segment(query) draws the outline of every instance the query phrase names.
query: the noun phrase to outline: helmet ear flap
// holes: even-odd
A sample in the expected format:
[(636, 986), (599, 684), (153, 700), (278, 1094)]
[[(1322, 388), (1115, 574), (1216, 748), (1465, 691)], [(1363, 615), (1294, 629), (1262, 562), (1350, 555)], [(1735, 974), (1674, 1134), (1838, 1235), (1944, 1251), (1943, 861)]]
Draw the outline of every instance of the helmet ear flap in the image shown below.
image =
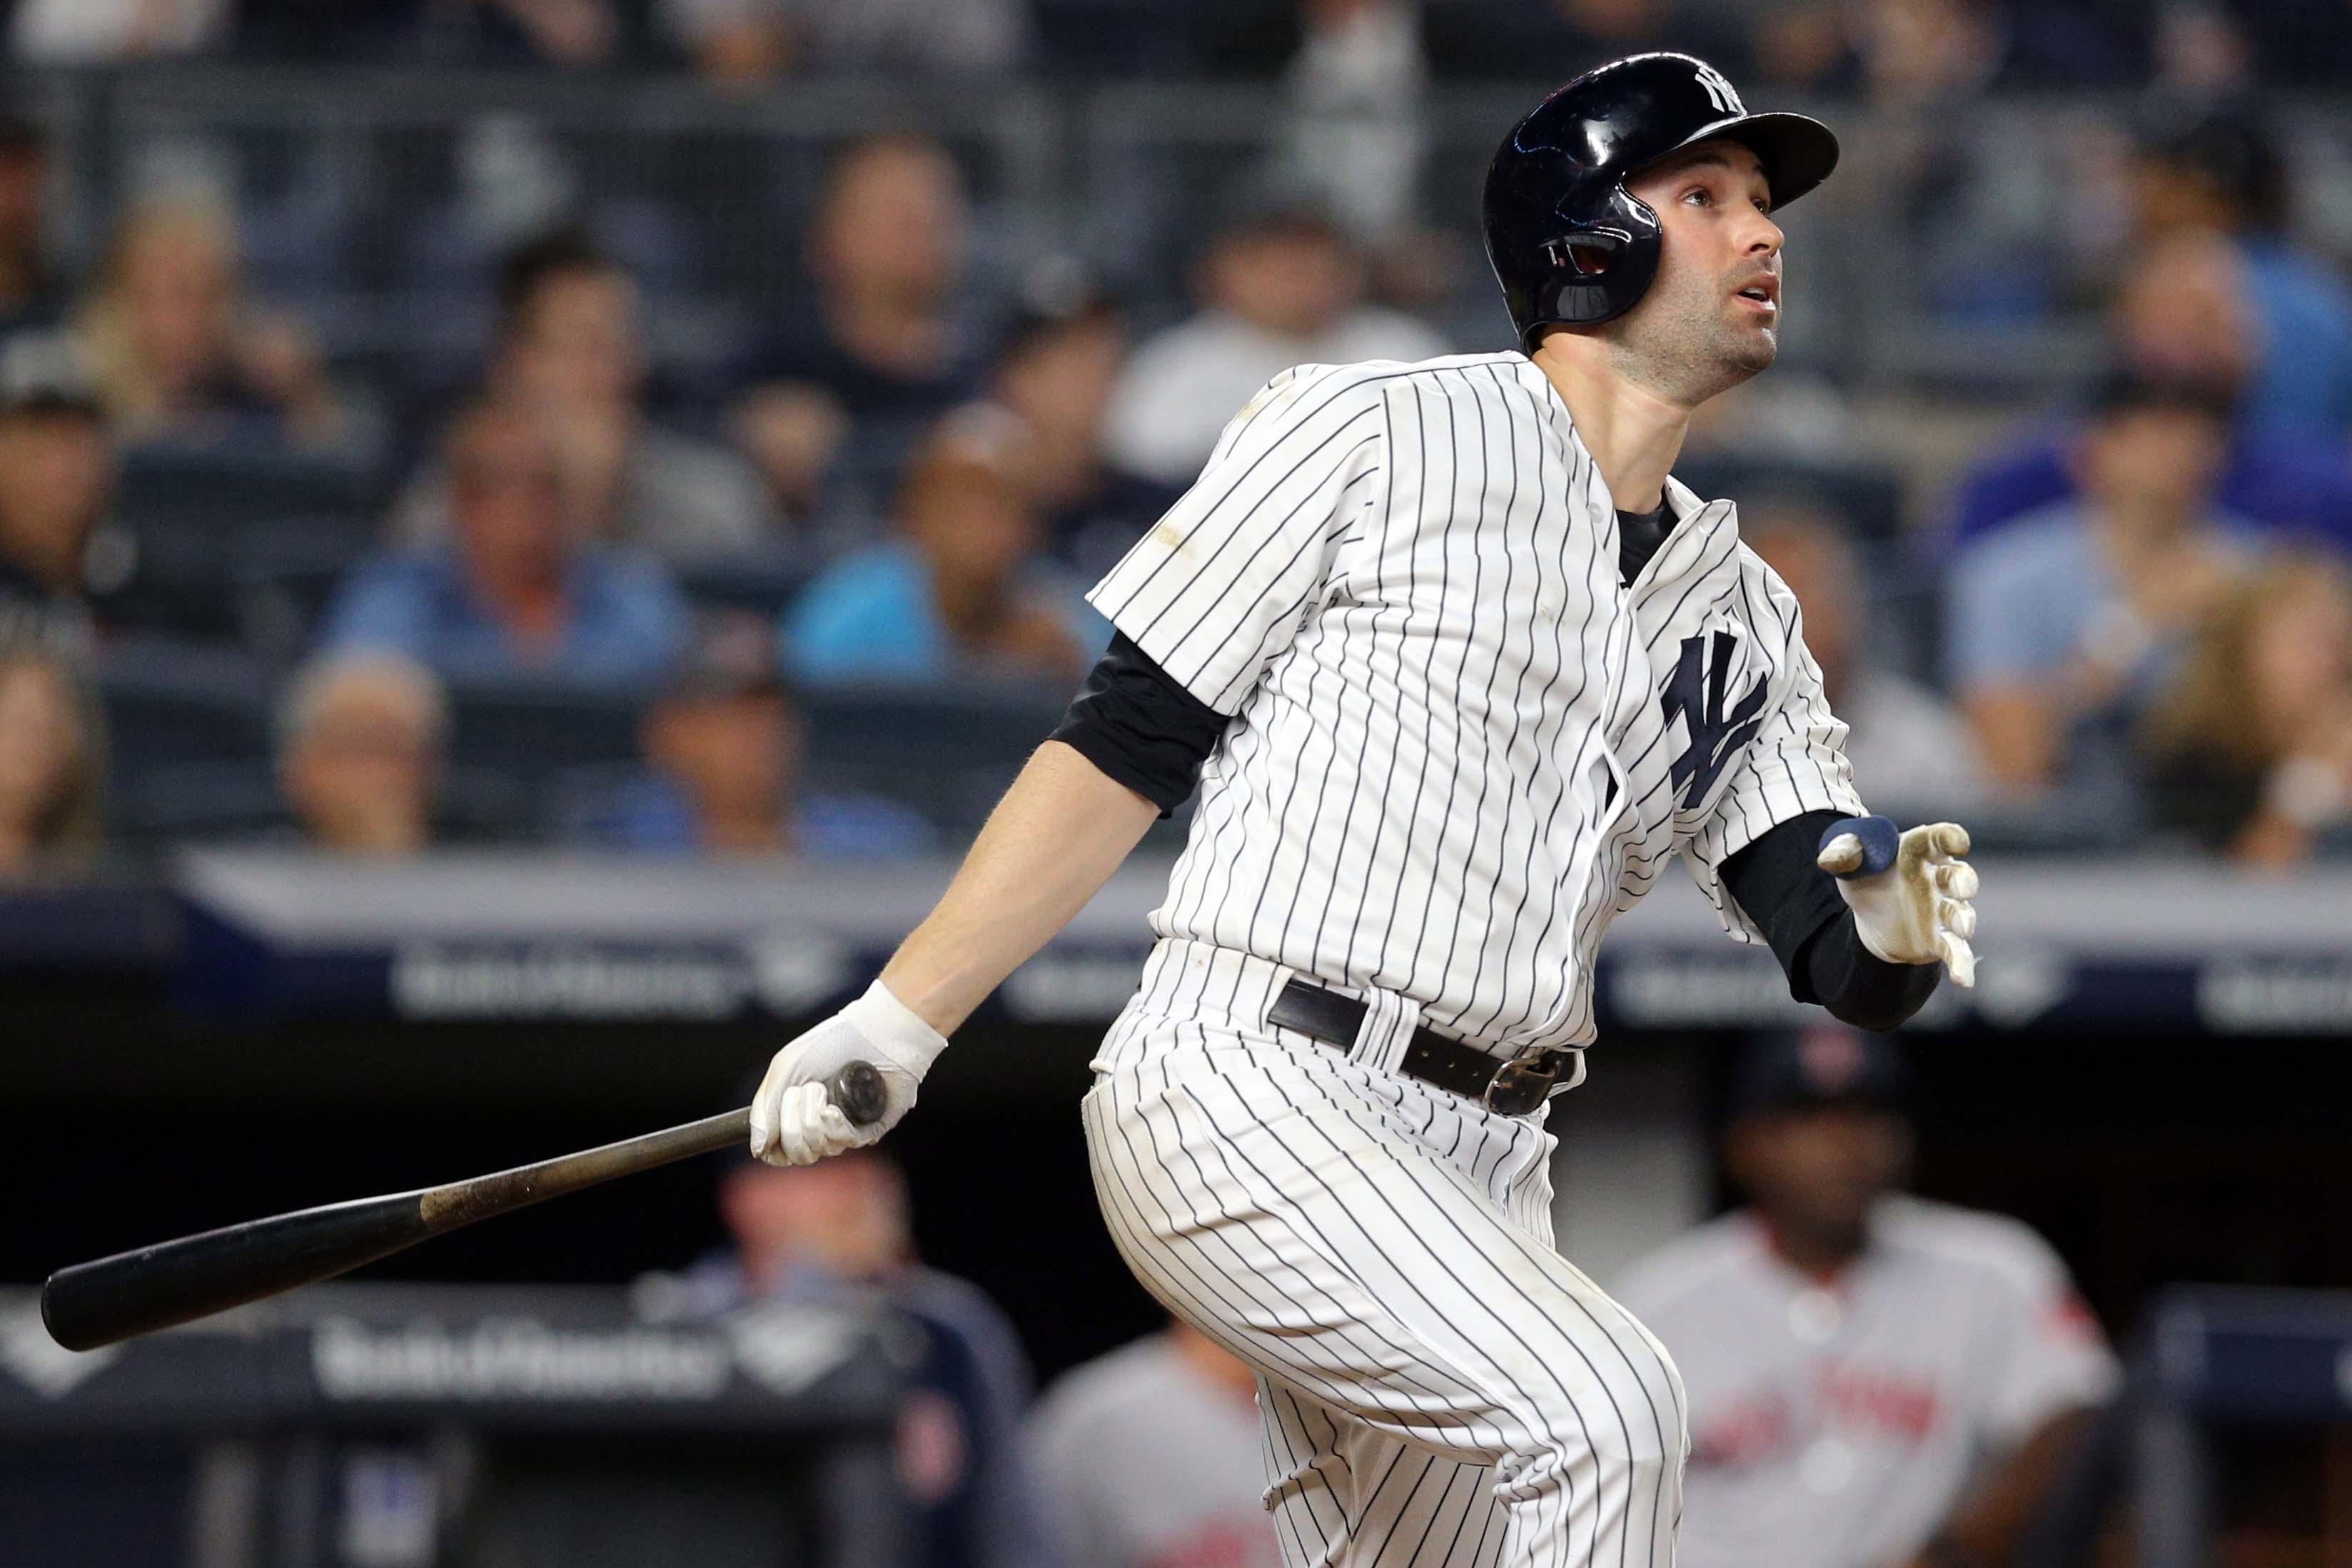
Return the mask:
[(1654, 278), (1661, 247), (1661, 225), (1654, 210), (1618, 184), (1602, 199), (1596, 217), (1546, 243), (1541, 251), (1548, 267), (1535, 294), (1533, 318), (1523, 336), (1524, 346), (1532, 353), (1549, 327), (1596, 325), (1623, 314), (1637, 303)]

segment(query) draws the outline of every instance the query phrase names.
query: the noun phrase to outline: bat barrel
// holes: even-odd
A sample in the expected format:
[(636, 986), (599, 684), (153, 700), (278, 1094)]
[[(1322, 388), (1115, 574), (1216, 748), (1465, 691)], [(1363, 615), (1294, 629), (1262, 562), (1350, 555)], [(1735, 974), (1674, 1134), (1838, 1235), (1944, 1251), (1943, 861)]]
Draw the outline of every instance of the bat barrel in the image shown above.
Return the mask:
[[(441, 1186), (306, 1209), (175, 1239), (59, 1270), (42, 1290), (42, 1318), (54, 1341), (70, 1350), (88, 1350), (188, 1322), (346, 1272), (443, 1232), (659, 1166), (747, 1142), (751, 1113), (740, 1110), (603, 1146)], [(828, 1093), (855, 1124), (871, 1125), (887, 1112), (887, 1088), (878, 1068), (854, 1061), (827, 1080)]]
[(88, 1350), (200, 1318), (355, 1269), (419, 1241), (431, 1233), (420, 1212), (420, 1194), (411, 1192), (331, 1205), (215, 1229), (62, 1269), (49, 1277), (41, 1294), (43, 1322), (56, 1343), (74, 1351)]

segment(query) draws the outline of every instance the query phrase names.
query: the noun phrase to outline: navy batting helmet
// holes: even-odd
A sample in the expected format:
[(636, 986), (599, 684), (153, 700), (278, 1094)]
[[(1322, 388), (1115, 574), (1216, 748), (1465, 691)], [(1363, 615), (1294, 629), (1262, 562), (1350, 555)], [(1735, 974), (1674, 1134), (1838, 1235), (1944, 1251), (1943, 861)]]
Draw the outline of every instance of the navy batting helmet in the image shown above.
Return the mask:
[(1602, 323), (1633, 308), (1655, 277), (1661, 228), (1656, 212), (1627, 193), (1626, 178), (1680, 149), (1711, 138), (1726, 138), (1751, 149), (1760, 161), (1776, 210), (1821, 183), (1838, 162), (1838, 142), (1827, 127), (1801, 114), (1748, 112), (1727, 78), (1712, 66), (1687, 55), (1661, 52), (1632, 56), (1590, 70), (1557, 90), (1513, 129), (1489, 164), (1482, 212), (1487, 252), (1525, 348), (1533, 352), (1541, 328)]

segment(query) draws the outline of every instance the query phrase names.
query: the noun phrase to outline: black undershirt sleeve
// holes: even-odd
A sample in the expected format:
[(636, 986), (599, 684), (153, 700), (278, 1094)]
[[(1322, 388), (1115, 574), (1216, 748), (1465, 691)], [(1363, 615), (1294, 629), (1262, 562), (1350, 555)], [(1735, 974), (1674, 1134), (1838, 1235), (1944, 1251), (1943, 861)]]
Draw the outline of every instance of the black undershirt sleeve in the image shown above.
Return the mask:
[(1936, 989), (1942, 966), (1887, 963), (1867, 951), (1832, 878), (1815, 864), (1822, 835), (1842, 815), (1817, 810), (1779, 823), (1723, 862), (1722, 878), (1733, 899), (1763, 933), (1788, 977), (1794, 999), (1820, 1004), (1841, 1020), (1867, 1030), (1890, 1030), (1913, 1016)]
[(1675, 523), (1668, 503), (1662, 499), (1661, 504), (1650, 511), (1639, 514), (1619, 508), (1620, 539), (1619, 563), (1621, 581), (1628, 587), (1662, 546), (1666, 534)]
[(1163, 671), (1121, 632), (1114, 638), (1050, 737), (1071, 746), (1103, 773), (1159, 807), (1164, 818), (1192, 793), (1202, 767), (1223, 735), (1229, 717), (1201, 701)]

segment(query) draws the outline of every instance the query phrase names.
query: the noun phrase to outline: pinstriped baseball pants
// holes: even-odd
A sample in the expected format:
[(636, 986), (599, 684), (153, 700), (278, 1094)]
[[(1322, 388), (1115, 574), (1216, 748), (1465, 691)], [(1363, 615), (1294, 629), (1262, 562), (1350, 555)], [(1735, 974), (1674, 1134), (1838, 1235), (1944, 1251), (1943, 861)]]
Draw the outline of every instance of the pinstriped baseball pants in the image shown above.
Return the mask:
[(1165, 1305), (1257, 1370), (1268, 1489), (1288, 1568), (1669, 1568), (1686, 1448), (1685, 1393), (1666, 1352), (1634, 1319), (1552, 1249), (1547, 1164), (1554, 1141), (1534, 1119), (1510, 1119), (1388, 1070), (1419, 1021), (1410, 1000), (1373, 992), (1363, 1033), (1349, 1054), (1263, 1020), (1289, 970), (1218, 947), (1166, 940), (1155, 949), (1139, 990), (1106, 1038), (1084, 1110), (1093, 1176), (1112, 1237), (1141, 1282)]

